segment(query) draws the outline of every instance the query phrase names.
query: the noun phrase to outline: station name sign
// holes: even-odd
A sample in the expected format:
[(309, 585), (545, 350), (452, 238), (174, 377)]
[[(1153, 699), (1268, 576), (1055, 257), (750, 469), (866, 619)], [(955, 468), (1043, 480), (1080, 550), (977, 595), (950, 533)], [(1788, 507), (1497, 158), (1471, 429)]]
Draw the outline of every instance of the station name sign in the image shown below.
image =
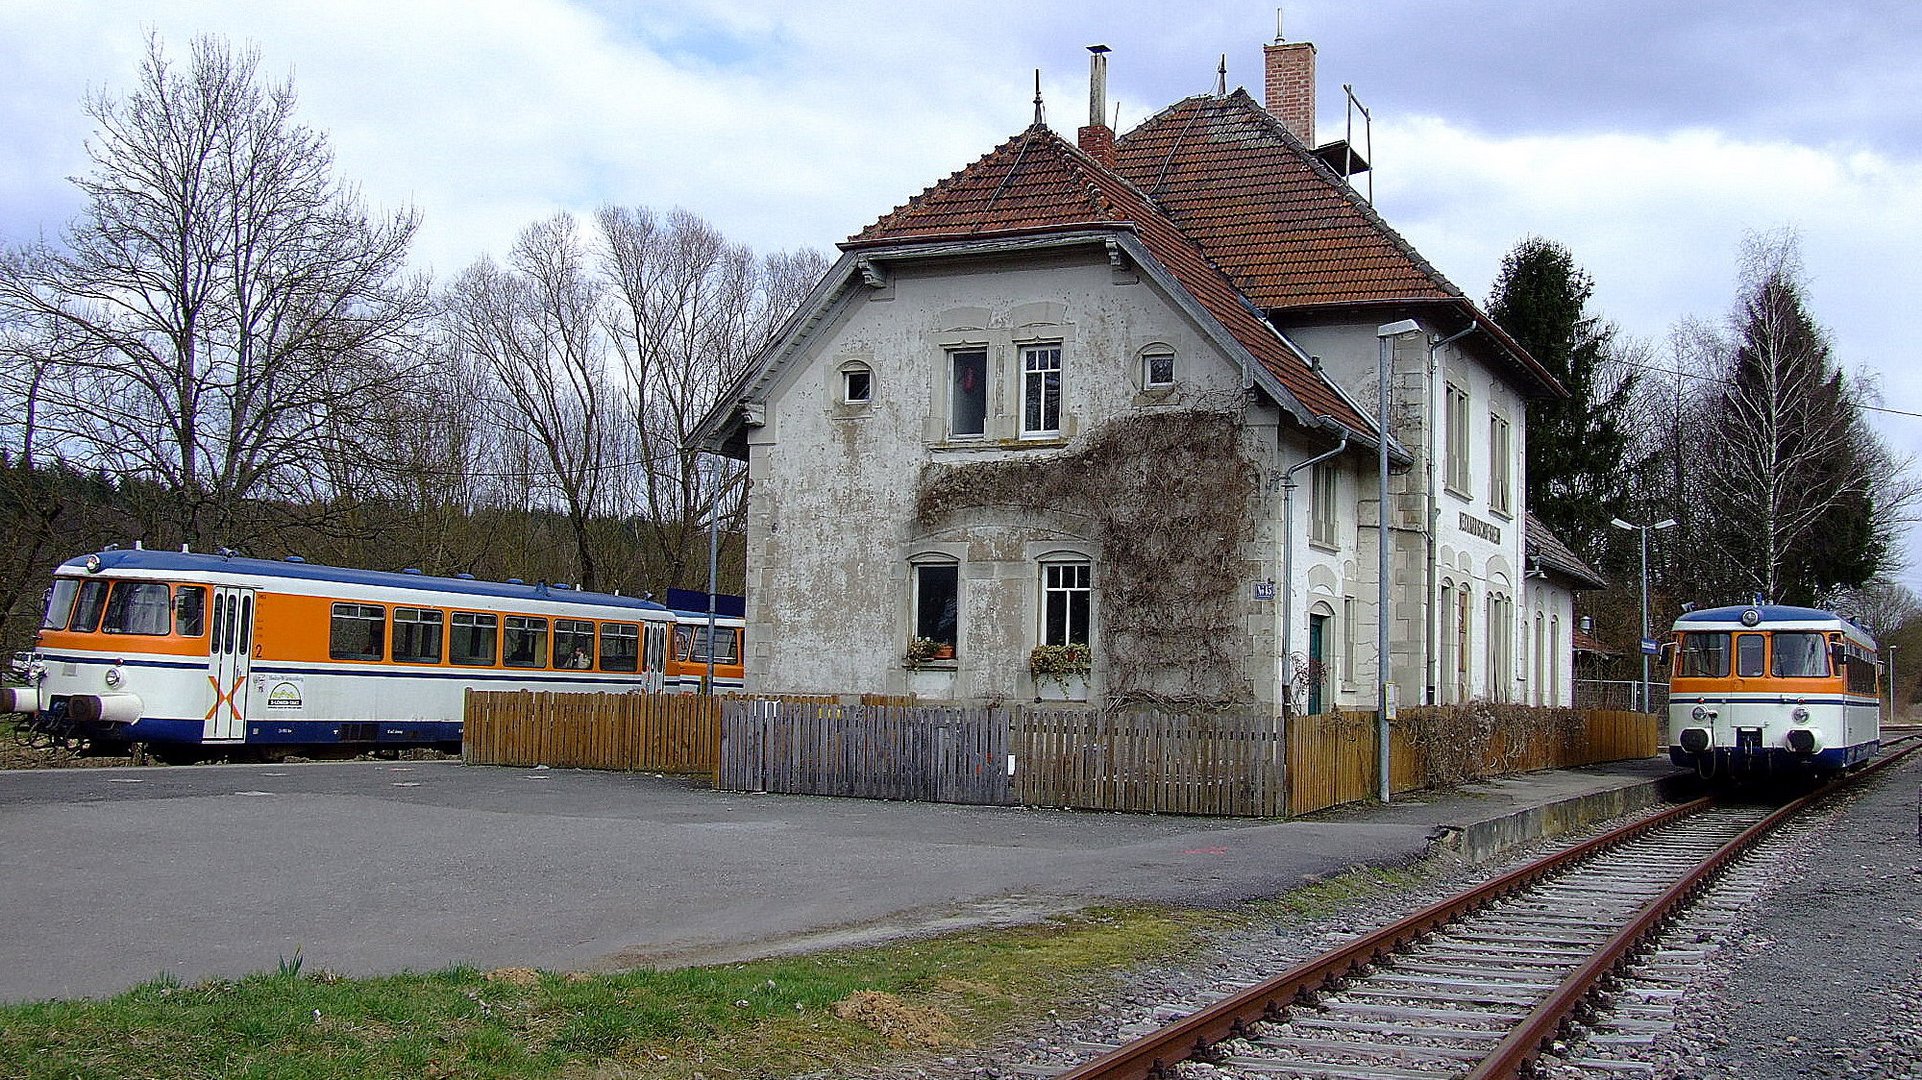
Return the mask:
[(1462, 531), (1498, 545), (1501, 543), (1501, 531), (1499, 527), (1491, 523), (1483, 521), (1462, 511), (1459, 515), (1459, 526)]

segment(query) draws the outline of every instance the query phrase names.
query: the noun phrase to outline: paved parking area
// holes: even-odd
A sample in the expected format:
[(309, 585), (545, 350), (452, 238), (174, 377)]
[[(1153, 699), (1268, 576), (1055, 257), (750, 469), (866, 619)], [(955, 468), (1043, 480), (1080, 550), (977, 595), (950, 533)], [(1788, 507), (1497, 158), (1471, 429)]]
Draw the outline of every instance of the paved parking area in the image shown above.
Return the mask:
[(466, 766), (450, 761), (0, 772), (0, 1001), (111, 994), (164, 971), (189, 982), (268, 969), (299, 948), (309, 968), (360, 975), (461, 964), (585, 970), (649, 963), (699, 962), (974, 923), (1027, 920), (1103, 898), (1215, 904), (1279, 893), (1310, 876), (1421, 855), (1434, 823), (1412, 814), (1380, 820), (1265, 822), (721, 793), (675, 777)]

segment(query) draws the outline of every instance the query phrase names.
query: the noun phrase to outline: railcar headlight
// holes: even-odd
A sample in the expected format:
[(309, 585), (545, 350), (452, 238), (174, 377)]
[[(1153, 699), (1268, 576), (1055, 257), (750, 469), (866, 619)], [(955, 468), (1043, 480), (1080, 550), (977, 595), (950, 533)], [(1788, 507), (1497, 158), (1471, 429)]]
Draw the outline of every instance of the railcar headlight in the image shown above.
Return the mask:
[(107, 686), (115, 688), (119, 687), (123, 680), (123, 676), (118, 667), (109, 667), (104, 674), (104, 680)]
[(1701, 705), (1697, 705), (1690, 713), (1692, 719), (1698, 723), (1703, 722), (1708, 718), (1709, 714), (1707, 709)]
[(1793, 721), (1798, 724), (1807, 724), (1810, 714), (1806, 708), (1799, 705), (1792, 710), (1791, 716)]

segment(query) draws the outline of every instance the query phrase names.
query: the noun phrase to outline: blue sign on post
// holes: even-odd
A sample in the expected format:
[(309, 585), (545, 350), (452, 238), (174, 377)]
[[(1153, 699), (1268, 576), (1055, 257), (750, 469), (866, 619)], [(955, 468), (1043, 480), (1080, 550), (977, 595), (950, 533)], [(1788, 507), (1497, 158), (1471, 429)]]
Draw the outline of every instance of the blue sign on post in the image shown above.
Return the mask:
[(1648, 638), (1643, 638), (1641, 641), (1641, 653), (1648, 655), (1659, 655), (1661, 651), (1660, 644), (1656, 639)]

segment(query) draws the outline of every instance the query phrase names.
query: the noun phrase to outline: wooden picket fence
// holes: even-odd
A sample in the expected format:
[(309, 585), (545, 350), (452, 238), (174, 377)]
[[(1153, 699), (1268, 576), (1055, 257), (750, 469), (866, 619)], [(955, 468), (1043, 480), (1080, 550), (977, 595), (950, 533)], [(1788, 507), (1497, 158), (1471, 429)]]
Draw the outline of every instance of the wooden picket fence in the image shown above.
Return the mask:
[[(710, 773), (718, 789), (994, 805), (1022, 805), (1235, 816), (1290, 816), (1376, 797), (1378, 781), (1375, 718), (1371, 712), (1279, 718), (1258, 709), (1173, 713), (1143, 708), (1105, 711), (1067, 708), (925, 706), (881, 698), (767, 698), (468, 691), (463, 756), (468, 763)], [(1643, 757), (1659, 752), (1660, 722), (1654, 716), (1618, 711), (1534, 710), (1471, 706), (1405, 709), (1391, 728), (1391, 791), (1398, 793), (1501, 774)]]
[(469, 764), (566, 767), (711, 774), (718, 760), (722, 698), (696, 695), (623, 693), (590, 694), (523, 691), (470, 691), (466, 693), (462, 759)]
[[(1649, 757), (1661, 751), (1661, 724), (1658, 716), (1615, 710), (1531, 710), (1512, 707), (1491, 709), (1472, 706), (1404, 708), (1390, 728), (1390, 790), (1401, 793), (1502, 775)], [(1343, 712), (1291, 718), (1288, 729), (1289, 814), (1294, 815), (1375, 798), (1379, 791), (1376, 714)]]
[(1214, 815), (1274, 817), (1286, 813), (1286, 783), (1283, 724), (1264, 709), (1174, 714), (1144, 708), (1102, 712), (1086, 710), (1022, 708), (1011, 711), (1014, 789), (1022, 805)]
[(1016, 801), (1006, 770), (1008, 727), (1005, 709), (844, 704), (822, 700), (780, 699), (731, 699), (723, 702), (719, 753), (714, 785), (721, 790), (807, 794), (1011, 806)]

